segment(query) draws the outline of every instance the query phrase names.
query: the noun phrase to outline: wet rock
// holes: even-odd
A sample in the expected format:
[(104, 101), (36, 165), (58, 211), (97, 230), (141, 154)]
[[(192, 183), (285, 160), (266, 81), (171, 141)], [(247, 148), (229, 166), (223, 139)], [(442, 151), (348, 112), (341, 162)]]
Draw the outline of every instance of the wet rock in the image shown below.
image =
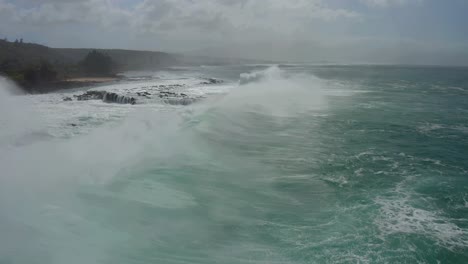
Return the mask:
[(167, 91), (162, 90), (164, 91), (159, 91), (159, 98), (161, 98), (164, 103), (174, 105), (189, 105), (195, 102), (200, 100), (202, 97), (188, 97), (190, 96), (184, 93), (178, 93), (170, 91), (165, 90)]
[(159, 93), (159, 97), (161, 98), (168, 97), (172, 97), (170, 96), (177, 97), (178, 95), (178, 94), (174, 92), (164, 91), (160, 91)]
[(146, 96), (152, 95), (148, 92), (144, 91), (142, 92), (137, 92), (136, 94), (139, 96), (143, 96), (148, 97)]
[(71, 101), (74, 100), (70, 97), (65, 97), (64, 96), (63, 101)]
[(222, 82), (224, 81), (213, 78), (208, 78), (207, 81), (201, 83), (199, 84), (204, 85), (217, 84), (224, 83)]
[(76, 96), (76, 97), (78, 101), (93, 100), (101, 100), (104, 102), (110, 103), (129, 104), (136, 104), (136, 99), (132, 97), (125, 96), (114, 93), (102, 91), (87, 91), (87, 92), (81, 95)]
[(122, 96), (124, 95), (119, 95), (115, 93), (109, 93), (105, 92), (102, 100), (105, 102), (111, 103), (128, 104), (132, 104), (132, 105), (136, 104), (136, 99), (132, 97)]
[(183, 84), (169, 84), (165, 85), (158, 85), (150, 86), (153, 88), (177, 88), (184, 87), (187, 85)]
[(101, 91), (87, 91), (87, 92), (81, 95), (76, 96), (76, 97), (78, 101), (95, 100), (101, 100), (104, 98), (104, 94), (107, 92)]

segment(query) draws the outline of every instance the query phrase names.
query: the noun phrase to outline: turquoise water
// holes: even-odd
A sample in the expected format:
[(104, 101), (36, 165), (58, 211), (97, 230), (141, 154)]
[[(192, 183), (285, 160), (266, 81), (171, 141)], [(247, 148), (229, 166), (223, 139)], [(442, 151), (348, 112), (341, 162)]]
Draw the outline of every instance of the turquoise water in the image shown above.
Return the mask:
[(44, 140), (25, 146), (4, 147), (0, 156), (4, 172), (1, 188), (0, 263), (467, 263), (468, 256), (468, 68), (356, 66), (319, 66), (285, 65), (280, 67), (246, 66), (188, 69), (228, 81), (242, 82), (221, 96), (215, 96), (195, 105), (167, 111), (142, 109), (116, 123), (98, 126), (92, 133), (59, 140)]

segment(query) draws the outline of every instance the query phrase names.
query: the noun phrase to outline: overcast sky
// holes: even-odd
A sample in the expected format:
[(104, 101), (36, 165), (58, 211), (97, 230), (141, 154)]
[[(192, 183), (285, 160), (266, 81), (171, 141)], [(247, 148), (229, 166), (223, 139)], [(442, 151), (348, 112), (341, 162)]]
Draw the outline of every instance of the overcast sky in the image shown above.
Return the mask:
[(0, 37), (21, 38), (28, 42), (36, 42), (54, 47), (81, 47), (138, 49), (218, 55), (237, 57), (295, 61), (328, 61), (346, 63), (391, 63), (468, 65), (468, 0), (150, 0), (0, 0)]

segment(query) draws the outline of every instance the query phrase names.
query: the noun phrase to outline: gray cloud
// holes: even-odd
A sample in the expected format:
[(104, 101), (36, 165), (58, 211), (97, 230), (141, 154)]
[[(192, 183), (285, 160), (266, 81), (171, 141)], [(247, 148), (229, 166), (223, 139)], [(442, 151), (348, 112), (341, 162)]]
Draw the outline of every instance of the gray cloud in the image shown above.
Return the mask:
[(360, 1), (370, 6), (377, 7), (382, 7), (399, 6), (403, 6), (409, 4), (420, 4), (425, 0), (362, 0)]
[[(402, 61), (410, 55), (418, 53), (420, 58), (447, 45), (443, 43), (432, 45), (432, 50), (417, 41), (398, 38), (383, 39), (382, 37), (352, 34), (368, 23), (366, 15), (353, 10), (330, 5), (330, 1), (320, 0), (171, 0), (139, 0), (130, 5), (128, 0), (18, 0), (13, 3), (5, 0), (0, 0), (0, 33), (11, 34), (26, 32), (44, 43), (54, 46), (83, 47), (103, 47), (160, 50), (196, 53), (206, 55), (218, 55), (247, 57), (267, 59), (304, 61), (311, 60), (327, 60), (343, 62), (382, 62), (386, 60), (390, 62)], [(423, 0), (353, 0), (379, 9), (384, 7), (423, 4)], [(462, 49), (451, 48), (455, 53)]]
[[(269, 26), (275, 22), (282, 22), (283, 28), (290, 29), (309, 19), (334, 20), (342, 18), (355, 18), (360, 16), (356, 12), (343, 9), (332, 9), (325, 6), (322, 0), (292, 0), (288, 1), (276, 0), (266, 0), (262, 1), (248, 0), (235, 1), (231, 0), (216, 1), (212, 0), (165, 0), (153, 1), (145, 0), (138, 4), (132, 10), (125, 10), (107, 0), (40, 0), (34, 2), (34, 6), (27, 8), (20, 8), (10, 4), (2, 3), (13, 10), (14, 15), (23, 22), (44, 23), (44, 24), (70, 22), (100, 22), (102, 26), (110, 26), (112, 22), (126, 20), (138, 30), (154, 31), (156, 29), (170, 28), (172, 30), (180, 26), (203, 29), (207, 28), (211, 30), (217, 27), (209, 23), (218, 24), (221, 20), (226, 25), (238, 28), (259, 26), (260, 25)], [(160, 24), (165, 25), (160, 28)]]

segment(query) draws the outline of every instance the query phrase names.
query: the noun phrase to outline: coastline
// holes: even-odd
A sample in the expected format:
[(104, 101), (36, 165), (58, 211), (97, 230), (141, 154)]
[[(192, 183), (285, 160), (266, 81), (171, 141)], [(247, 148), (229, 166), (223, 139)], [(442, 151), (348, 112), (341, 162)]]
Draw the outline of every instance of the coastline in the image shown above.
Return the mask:
[(109, 84), (120, 81), (124, 78), (119, 76), (103, 77), (96, 77), (79, 77), (67, 78), (60, 80), (49, 82), (40, 83), (35, 85), (29, 86), (20, 86), (26, 91), (33, 94), (41, 94), (48, 93), (60, 90), (69, 89), (90, 87), (98, 85)]
[(111, 82), (116, 81), (121, 79), (122, 78), (114, 77), (78, 77), (76, 78), (68, 78), (61, 81), (61, 82), (72, 83), (100, 83)]

